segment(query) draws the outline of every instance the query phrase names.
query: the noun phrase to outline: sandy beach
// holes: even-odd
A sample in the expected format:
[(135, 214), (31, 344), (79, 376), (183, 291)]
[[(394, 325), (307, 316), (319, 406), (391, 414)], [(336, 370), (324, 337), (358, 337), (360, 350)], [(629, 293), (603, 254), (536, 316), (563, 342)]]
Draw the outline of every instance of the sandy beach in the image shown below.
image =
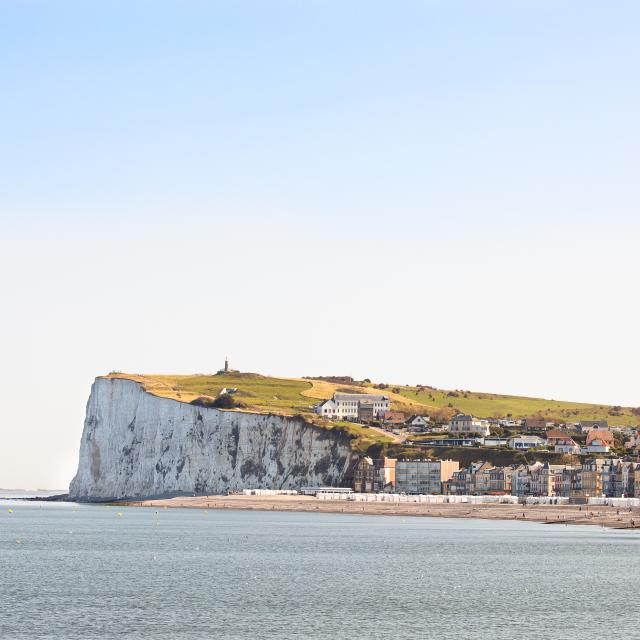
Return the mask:
[(522, 520), (559, 525), (566, 524), (595, 525), (621, 529), (640, 529), (640, 508), (626, 509), (602, 506), (552, 505), (465, 504), (390, 503), (376, 502), (359, 502), (343, 500), (328, 501), (306, 496), (281, 496), (211, 495), (213, 496), (180, 497), (118, 503), (128, 506), (164, 508), (226, 509), (334, 513), (423, 517), (468, 518), (514, 520)]

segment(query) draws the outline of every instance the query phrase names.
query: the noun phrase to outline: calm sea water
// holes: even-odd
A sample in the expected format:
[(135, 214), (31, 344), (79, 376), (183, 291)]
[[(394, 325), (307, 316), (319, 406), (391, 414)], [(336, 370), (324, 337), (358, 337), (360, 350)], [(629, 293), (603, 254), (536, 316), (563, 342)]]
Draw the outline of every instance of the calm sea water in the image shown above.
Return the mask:
[(85, 640), (97, 638), (174, 639), (228, 638), (339, 639), (363, 638), (518, 639), (526, 637), (581, 640), (615, 636), (639, 639), (640, 535), (636, 532), (615, 532), (592, 527), (556, 527), (529, 523), (292, 513), (123, 508), (101, 506), (0, 501), (0, 636), (3, 640), (48, 638)]

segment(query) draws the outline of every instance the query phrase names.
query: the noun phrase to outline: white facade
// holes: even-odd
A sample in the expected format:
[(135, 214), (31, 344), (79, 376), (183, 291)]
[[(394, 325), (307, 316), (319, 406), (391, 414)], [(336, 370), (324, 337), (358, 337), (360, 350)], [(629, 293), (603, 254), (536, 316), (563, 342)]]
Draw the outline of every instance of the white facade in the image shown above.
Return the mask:
[(587, 455), (587, 454), (602, 453), (609, 453), (611, 449), (609, 445), (601, 444), (592, 444), (582, 447), (581, 453)]
[(580, 447), (576, 444), (565, 443), (563, 444), (556, 444), (554, 450), (556, 453), (575, 454), (580, 453)]
[(409, 430), (418, 432), (426, 430), (428, 428), (430, 419), (428, 416), (413, 416), (407, 420), (406, 425)]
[(488, 421), (476, 418), (472, 416), (463, 414), (456, 414), (451, 420), (449, 426), (449, 431), (452, 436), (470, 434), (477, 434), (483, 436), (490, 436), (490, 427)]
[(325, 418), (352, 420), (357, 420), (359, 415), (359, 409), (362, 404), (373, 408), (373, 416), (379, 418), (383, 416), (385, 412), (389, 411), (390, 402), (388, 396), (375, 394), (360, 394), (334, 393), (333, 398), (322, 402), (316, 408), (316, 412)]
[(546, 441), (541, 438), (537, 436), (517, 436), (509, 439), (509, 447), (512, 449), (524, 450), (534, 448), (546, 444)]
[(483, 438), (483, 445), (487, 447), (496, 447), (507, 446), (508, 442), (508, 438), (493, 437)]

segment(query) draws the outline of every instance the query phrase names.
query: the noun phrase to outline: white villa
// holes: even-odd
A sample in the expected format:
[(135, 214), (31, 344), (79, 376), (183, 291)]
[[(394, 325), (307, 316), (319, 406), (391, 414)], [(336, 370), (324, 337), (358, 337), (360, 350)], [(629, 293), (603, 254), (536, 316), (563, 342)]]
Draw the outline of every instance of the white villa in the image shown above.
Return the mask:
[(324, 417), (335, 419), (357, 420), (361, 415), (363, 409), (369, 412), (373, 418), (379, 418), (384, 416), (385, 412), (389, 411), (390, 402), (388, 396), (375, 394), (339, 393), (334, 393), (333, 398), (321, 402), (315, 409), (317, 413)]
[(482, 436), (490, 436), (490, 429), (488, 421), (484, 420), (460, 413), (455, 415), (451, 420), (449, 426), (449, 432), (452, 437), (459, 435), (476, 434)]
[(547, 441), (544, 439), (537, 436), (527, 435), (521, 435), (519, 436), (509, 438), (508, 443), (509, 448), (521, 450), (525, 450), (546, 445)]
[(421, 432), (427, 430), (429, 426), (430, 420), (429, 416), (413, 415), (406, 420), (405, 425), (407, 430), (415, 432)]

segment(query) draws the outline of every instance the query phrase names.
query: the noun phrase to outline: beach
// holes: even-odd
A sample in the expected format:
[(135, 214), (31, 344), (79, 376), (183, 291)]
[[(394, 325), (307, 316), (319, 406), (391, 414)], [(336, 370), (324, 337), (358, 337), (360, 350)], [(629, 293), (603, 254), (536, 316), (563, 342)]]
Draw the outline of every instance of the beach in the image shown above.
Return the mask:
[(481, 519), (490, 520), (520, 520), (550, 524), (594, 525), (622, 529), (640, 528), (640, 508), (625, 509), (605, 506), (570, 505), (470, 504), (463, 503), (449, 504), (437, 504), (402, 502), (359, 502), (347, 500), (319, 500), (315, 497), (294, 495), (270, 496), (240, 495), (213, 495), (209, 496), (179, 497), (138, 501), (127, 501), (118, 503), (127, 506), (167, 508), (220, 509), (297, 512), (335, 513), (396, 516)]

